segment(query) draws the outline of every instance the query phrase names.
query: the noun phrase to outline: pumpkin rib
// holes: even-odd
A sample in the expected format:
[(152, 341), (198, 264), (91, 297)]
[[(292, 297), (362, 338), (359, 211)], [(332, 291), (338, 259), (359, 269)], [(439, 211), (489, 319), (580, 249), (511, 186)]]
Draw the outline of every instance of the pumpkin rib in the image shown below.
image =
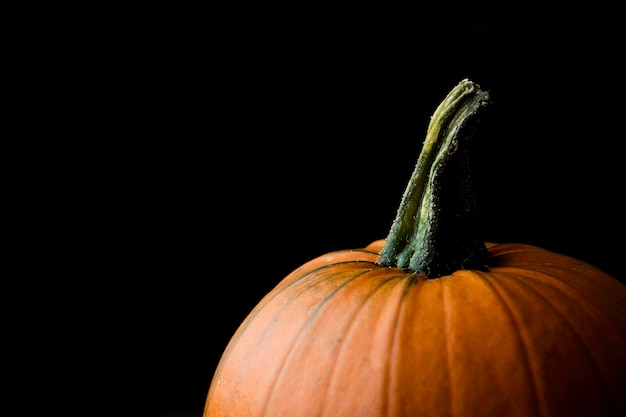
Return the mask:
[(528, 244), (520, 243), (486, 243), (488, 249), (490, 254), (491, 258), (504, 256), (512, 254), (554, 254), (556, 253), (546, 250), (546, 249)]
[(476, 275), (482, 279), (483, 283), (491, 289), (495, 300), (502, 306), (502, 310), (506, 313), (520, 340), (522, 345), (520, 350), (527, 368), (527, 374), (532, 382), (532, 388), (534, 395), (534, 407), (540, 417), (548, 415), (541, 405), (544, 403), (539, 386), (539, 382), (535, 376), (536, 372), (533, 365), (528, 348), (529, 343), (526, 336), (507, 299), (502, 293), (506, 290), (499, 285), (495, 285), (495, 280), (492, 280), (493, 272), (486, 273), (482, 271), (473, 271)]
[[(584, 398), (571, 392), (568, 397), (578, 400), (585, 400), (595, 395), (600, 404), (595, 403), (590, 407), (584, 401), (577, 406), (572, 405), (572, 411), (592, 408), (595, 410), (602, 407), (602, 415), (614, 415), (611, 411), (616, 406), (610, 398), (620, 398), (621, 393), (612, 388), (623, 386), (623, 381), (611, 380), (610, 375), (614, 372), (614, 368), (608, 367), (606, 361), (598, 361), (594, 358), (604, 357), (602, 351), (594, 353), (590, 346), (595, 346), (595, 342), (602, 339), (603, 333), (599, 332), (584, 338), (578, 328), (573, 325), (577, 320), (568, 319), (568, 314), (559, 310), (555, 304), (551, 302), (546, 293), (539, 291), (536, 283), (539, 283), (565, 299), (564, 306), (577, 306), (588, 305), (584, 310), (585, 314), (595, 317), (594, 321), (601, 324), (606, 315), (607, 310), (595, 302), (588, 302), (590, 297), (584, 297), (585, 293), (573, 287), (577, 293), (573, 294), (562, 288), (570, 289), (569, 282), (556, 275), (551, 274), (545, 271), (529, 270), (523, 270), (523, 273), (512, 273), (508, 270), (505, 275), (509, 282), (514, 281), (534, 295), (530, 302), (534, 303), (538, 298), (558, 316), (558, 327), (565, 325), (570, 330), (568, 333), (580, 348), (580, 352), (587, 360), (585, 379), (593, 378), (596, 382), (585, 381)], [(626, 340), (621, 336), (621, 340), (614, 344), (612, 348), (623, 344)], [(553, 324), (557, 320), (552, 314), (547, 320)], [(594, 394), (588, 387), (598, 387)], [(571, 356), (575, 352), (570, 349), (567, 353)], [(548, 277), (547, 282), (539, 277)], [(555, 286), (554, 282), (564, 286), (562, 287)], [(594, 376), (590, 377), (589, 369)], [(515, 292), (519, 298), (519, 290)], [(616, 326), (608, 326), (610, 330)], [(541, 311), (547, 311), (543, 307)], [(531, 286), (530, 281), (535, 283)], [(603, 407), (609, 406), (608, 410)]]
[[(546, 271), (538, 271), (522, 270), (527, 274), (532, 275), (517, 274), (507, 271), (507, 274), (515, 275), (519, 275), (521, 280), (541, 297), (545, 298), (542, 293), (537, 290), (536, 287), (528, 285), (528, 281), (540, 282), (547, 285), (552, 289), (568, 299), (568, 305), (575, 304), (584, 306), (586, 314), (602, 314), (602, 319), (598, 321), (607, 324), (609, 319), (617, 324), (606, 325), (608, 329), (614, 329), (617, 327), (624, 329), (626, 325), (617, 312), (607, 307), (607, 303), (602, 303), (594, 297), (590, 297), (588, 292), (581, 289), (574, 285), (569, 281), (564, 279), (559, 275), (550, 273)], [(614, 380), (610, 377), (614, 372), (614, 368), (608, 366), (603, 362), (596, 359), (603, 356), (602, 352), (594, 354), (590, 346), (595, 346), (595, 343), (589, 345), (581, 335), (581, 332), (573, 325), (575, 322), (571, 320), (566, 320), (567, 315), (561, 312), (557, 311), (574, 333), (580, 338), (581, 344), (585, 349), (587, 356), (593, 365), (592, 369), (602, 385), (603, 389), (602, 393), (603, 399), (610, 402), (610, 398), (620, 397), (620, 392), (614, 392), (613, 387), (624, 386), (624, 378), (622, 378), (622, 382)], [(549, 282), (542, 281), (535, 276), (538, 274), (552, 278)], [(622, 336), (620, 341), (615, 345), (624, 345), (626, 338)], [(589, 342), (595, 342), (593, 336), (589, 336)]]
[(414, 278), (416, 274), (410, 275), (403, 275), (403, 280), (404, 290), (401, 292), (402, 296), (398, 303), (394, 326), (394, 331), (389, 344), (391, 353), (387, 358), (387, 368), (388, 372), (387, 381), (387, 416), (394, 416), (398, 412), (393, 408), (398, 408), (397, 403), (402, 401), (397, 399), (395, 384), (400, 384), (402, 383), (396, 375), (396, 367), (402, 366), (397, 362), (395, 368), (390, 361), (391, 358), (396, 357), (401, 350), (400, 336), (403, 332), (403, 325), (408, 326), (414, 324), (409, 321), (401, 319), (407, 307), (408, 295), (411, 290), (416, 291), (413, 295), (413, 299), (418, 298), (423, 291), (424, 286), (414, 284), (420, 277)]
[[(556, 313), (560, 319), (560, 321), (570, 329), (572, 334), (576, 337), (580, 344), (585, 355), (593, 366), (590, 367), (595, 374), (599, 383), (601, 384), (603, 397), (608, 399), (610, 390), (604, 377), (600, 372), (600, 364), (595, 359), (590, 348), (579, 330), (573, 325), (572, 321), (567, 319), (567, 318), (542, 292), (537, 290), (536, 287), (528, 283), (529, 276), (521, 274), (512, 274), (510, 273), (506, 276), (516, 280), (528, 290), (535, 294), (540, 299), (552, 310)], [(558, 288), (550, 286), (551, 288), (566, 296), (570, 302), (577, 302), (565, 292), (560, 291)], [(563, 280), (556, 276), (544, 274), (559, 281), (564, 282)], [(531, 280), (536, 280), (530, 277)]]
[[(307, 292), (316, 285), (321, 282), (325, 282), (331, 277), (343, 274), (347, 274), (350, 276), (345, 281), (331, 292), (323, 297), (317, 304), (315, 310), (303, 324), (285, 354), (285, 356), (280, 362), (280, 366), (275, 375), (272, 385), (267, 392), (267, 397), (265, 401), (261, 412), (261, 416), (267, 415), (267, 409), (272, 401), (273, 393), (275, 393), (275, 388), (280, 381), (281, 375), (289, 362), (295, 348), (298, 343), (306, 333), (305, 329), (309, 327), (326, 304), (335, 294), (345, 287), (351, 282), (373, 270), (371, 269), (352, 275), (352, 270), (341, 271), (328, 274), (320, 273), (320, 271), (326, 269), (333, 272), (331, 267), (338, 264), (332, 264), (325, 267), (319, 268), (311, 272), (294, 282), (300, 282), (305, 278), (314, 275), (315, 279), (303, 288), (299, 293), (289, 298), (289, 302), (284, 304), (277, 312), (275, 316), (280, 316), (280, 312), (288, 307), (297, 300), (300, 294)], [(293, 286), (289, 284), (283, 291)]]
[[(566, 280), (562, 278), (562, 274), (554, 274), (546, 270), (547, 268), (539, 268), (540, 265), (536, 265), (532, 270), (524, 265), (509, 265), (498, 267), (494, 271), (520, 273), (536, 282), (541, 282), (548, 285), (546, 281), (533, 276), (531, 273), (540, 274), (552, 278), (552, 283), (558, 283), (569, 290), (576, 292), (577, 297), (591, 303), (596, 307), (606, 312), (610, 311), (612, 316), (626, 326), (626, 324), (621, 318), (626, 311), (626, 308), (621, 311), (614, 311), (613, 308), (607, 309), (606, 297), (618, 297), (615, 303), (611, 303), (611, 307), (616, 306), (622, 306), (626, 305), (626, 298), (620, 296), (621, 292), (609, 292), (603, 295), (604, 299), (601, 300), (591, 295), (589, 288), (583, 288), (570, 280)], [(559, 268), (570, 275), (574, 274), (582, 279), (587, 278), (573, 269), (560, 268), (558, 262), (554, 262), (549, 268)], [(558, 289), (562, 292), (569, 295), (569, 291), (562, 289)], [(583, 266), (590, 266), (585, 264)]]
[[(348, 255), (353, 255), (352, 251), (345, 250), (347, 251), (341, 251), (333, 252), (327, 255), (321, 256), (307, 263), (291, 273), (277, 284), (274, 288), (274, 290), (280, 290), (300, 281), (305, 279), (312, 274), (316, 274), (325, 269), (332, 268), (344, 265), (346, 266), (350, 265), (355, 267), (360, 264), (362, 264), (364, 268), (371, 268), (376, 267), (375, 261), (349, 258), (345, 260), (339, 260), (331, 262), (325, 262), (324, 259), (329, 256), (344, 255), (341, 257)], [(307, 270), (307, 268), (312, 266), (317, 265), (312, 270)]]
[[(284, 356), (280, 361), (280, 365), (267, 392), (266, 397), (261, 410), (261, 416), (268, 416), (268, 408), (270, 405), (277, 386), (289, 360), (289, 358), (293, 353), (295, 347), (304, 333), (304, 329), (308, 326), (325, 304), (329, 298), (327, 294), (317, 305), (314, 312), (310, 316), (304, 323), (291, 343)], [(303, 281), (313, 275), (314, 280), (310, 282), (294, 295), (288, 298), (288, 302), (282, 305), (282, 307), (276, 312), (275, 317), (280, 316), (282, 310), (287, 308), (298, 299), (299, 295), (303, 294), (321, 282), (325, 282), (327, 278), (344, 273), (346, 271), (340, 271), (329, 275), (321, 274), (315, 276), (313, 271), (303, 275), (296, 280), (289, 283), (289, 285), (281, 289), (280, 292), (290, 289), (295, 285)], [(335, 289), (331, 294), (339, 290), (348, 283), (352, 279), (348, 279)], [(320, 270), (329, 269), (330, 266), (319, 268)], [(269, 305), (271, 301), (264, 304)], [(358, 275), (352, 278), (356, 279)], [(270, 322), (269, 328), (272, 322)]]
[(451, 362), (452, 354), (452, 339), (450, 336), (452, 326), (451, 323), (452, 299), (450, 295), (450, 289), (448, 285), (442, 285), (442, 302), (444, 322), (445, 354), (446, 371), (448, 374), (449, 381), (448, 390), (449, 399), (448, 403), (449, 415), (453, 416), (457, 415), (454, 407), (456, 403), (455, 400), (454, 391), (455, 381), (453, 369)]
[(356, 249), (353, 250), (353, 252), (363, 253), (377, 255), (375, 256), (379, 256), (379, 251), (374, 249), (370, 249), (368, 244), (368, 247)]
[[(317, 304), (315, 309), (304, 323), (289, 347), (283, 360), (280, 361), (281, 365), (276, 374), (273, 380), (273, 385), (268, 391), (268, 395), (267, 399), (264, 403), (261, 415), (267, 415), (267, 409), (270, 405), (276, 385), (280, 383), (280, 379), (283, 372), (291, 362), (290, 358), (293, 354), (294, 350), (298, 344), (308, 333), (306, 329), (311, 326), (317, 318), (319, 313), (327, 303), (335, 297), (337, 293), (344, 289), (351, 283), (360, 278), (362, 278), (369, 273), (380, 273), (380, 269), (369, 269), (356, 273), (350, 269), (330, 274), (320, 273), (320, 270), (333, 268), (321, 268), (315, 274), (315, 282), (326, 282), (332, 276), (344, 274), (349, 275), (343, 283), (321, 299)], [(377, 288), (377, 290), (381, 288), (389, 281), (396, 278), (394, 277), (382, 282)], [(310, 289), (315, 285), (311, 285), (302, 290), (302, 294)], [(353, 317), (364, 307), (364, 302), (359, 308)], [(296, 300), (298, 295), (290, 297), (290, 301)], [(375, 290), (366, 298), (368, 299), (375, 294)], [(351, 320), (348, 324), (352, 325), (355, 320)], [(284, 305), (281, 310), (288, 306)]]
[[(527, 274), (531, 271), (548, 274), (557, 280), (563, 283), (587, 300), (591, 300), (605, 310), (610, 298), (613, 302), (609, 304), (614, 317), (626, 328), (626, 321), (622, 318), (626, 317), (626, 294), (623, 290), (623, 284), (603, 271), (588, 263), (573, 257), (545, 250), (535, 252), (515, 251), (494, 254), (494, 260), (492, 270), (506, 271), (510, 268)], [(576, 277), (575, 281), (570, 279), (565, 280), (561, 277)], [(528, 259), (523, 255), (527, 254), (532, 255), (532, 259)], [(507, 244), (513, 246), (519, 246), (522, 244)], [(552, 272), (558, 270), (558, 275)]]
[[(316, 277), (315, 283), (324, 282), (328, 277), (323, 274), (317, 275), (320, 270), (331, 268), (332, 264), (318, 268), (303, 275), (297, 279), (282, 287), (278, 285), (264, 297), (254, 308), (243, 321), (235, 332), (225, 350), (215, 372), (215, 379), (219, 378), (223, 368), (229, 360), (234, 348), (239, 344), (239, 340), (245, 335), (249, 325), (257, 322), (256, 317), (267, 308), (273, 307), (275, 299), (280, 296), (295, 285), (304, 281), (312, 276)], [(280, 315), (280, 311), (288, 307), (298, 296), (292, 296), (288, 298), (289, 303), (285, 303), (281, 308), (274, 313), (274, 316)], [(207, 397), (207, 404), (212, 396), (215, 388), (214, 384), (211, 384)], [(310, 283), (298, 292), (300, 293), (307, 292), (314, 284)], [(263, 333), (267, 332), (271, 327), (272, 322), (269, 321)], [(356, 261), (351, 261), (349, 262), (341, 262), (342, 265), (359, 263)], [(340, 271), (337, 274), (343, 273), (347, 271)]]
[[(397, 275), (385, 276), (376, 288), (370, 291), (365, 299), (363, 299), (358, 308), (354, 312), (349, 321), (348, 325), (344, 331), (344, 341), (348, 339), (349, 336), (354, 329), (357, 322), (356, 318), (363, 312), (368, 302), (372, 300), (377, 293), (390, 283), (404, 278), (404, 276), (400, 274)], [(338, 362), (343, 354), (344, 350), (348, 347), (348, 343), (342, 343), (340, 349), (334, 357), (334, 365)], [(328, 386), (331, 387), (336, 376), (337, 366), (329, 366), (332, 370), (328, 380)], [(320, 405), (321, 415), (325, 415), (325, 409), (324, 405), (329, 394), (331, 394), (331, 390), (328, 389)], [(385, 367), (388, 369), (390, 365), (387, 360)], [(389, 382), (389, 376), (387, 376), (386, 383), (388, 386)], [(361, 274), (360, 277), (364, 279), (366, 274)], [(393, 336), (390, 343), (391, 346), (393, 343)], [(380, 270), (374, 270), (373, 272), (380, 272)]]
[[(309, 285), (304, 288), (303, 292), (312, 286), (314, 283), (321, 282), (327, 279), (329, 277), (323, 274), (324, 270), (333, 269), (344, 266), (350, 271), (356, 269), (355, 267), (359, 264), (363, 264), (363, 269), (367, 270), (371, 270), (375, 268), (375, 265), (368, 261), (351, 260), (349, 261), (344, 261), (328, 264), (324, 264), (310, 271), (306, 271), (300, 275), (292, 274), (294, 279), (290, 280), (286, 279), (277, 284), (269, 294), (265, 296), (261, 304), (266, 305), (270, 303), (276, 296), (289, 289), (293, 286), (303, 282), (312, 276), (317, 280), (309, 282)], [(336, 271), (338, 274), (346, 271)]]
[[(574, 299), (570, 295), (570, 291), (575, 291), (577, 299), (583, 299), (587, 302), (591, 303), (597, 308), (606, 311), (607, 302), (601, 302), (594, 297), (590, 296), (589, 292), (581, 288), (570, 280), (563, 279), (561, 275), (551, 273), (543, 268), (542, 269), (536, 268), (532, 270), (521, 266), (508, 266), (506, 267), (499, 267), (498, 271), (502, 270), (515, 275), (523, 275), (526, 279), (530, 279), (536, 282), (540, 282), (558, 290), (564, 294), (567, 294), (570, 299)], [(542, 280), (533, 275), (538, 274), (550, 278), (550, 281)], [(568, 272), (575, 274), (576, 272), (569, 270)], [(567, 290), (558, 287), (560, 286), (567, 288)], [(626, 299), (617, 303), (624, 302), (626, 303)], [(619, 316), (612, 312), (615, 317)]]

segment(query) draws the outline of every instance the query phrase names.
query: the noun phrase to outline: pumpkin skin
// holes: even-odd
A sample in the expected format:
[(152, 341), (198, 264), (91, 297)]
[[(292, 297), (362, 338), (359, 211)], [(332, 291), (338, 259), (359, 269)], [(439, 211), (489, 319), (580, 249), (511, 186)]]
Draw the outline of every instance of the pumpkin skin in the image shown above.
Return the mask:
[(377, 240), (365, 248), (327, 253), (306, 263), (286, 277), (257, 304), (232, 337), (215, 372), (205, 404), (204, 417), (390, 417), (569, 416), (626, 416), (626, 285), (583, 261), (525, 244), (486, 244), (493, 263), (488, 271), (460, 270), (436, 279), (377, 264), (384, 240)]

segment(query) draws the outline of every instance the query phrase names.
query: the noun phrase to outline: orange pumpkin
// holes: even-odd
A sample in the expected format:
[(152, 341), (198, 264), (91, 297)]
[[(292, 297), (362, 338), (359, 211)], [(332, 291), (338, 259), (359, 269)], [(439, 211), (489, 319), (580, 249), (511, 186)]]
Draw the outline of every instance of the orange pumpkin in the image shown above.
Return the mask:
[(530, 245), (484, 243), (477, 228), (465, 145), (490, 97), (474, 83), (464, 79), (451, 91), (433, 115), (420, 156), (387, 239), (375, 241), (364, 248), (332, 252), (307, 262), (286, 277), (258, 303), (230, 340), (214, 375), (204, 407), (204, 417), (373, 417), (586, 416), (626, 416), (626, 286), (604, 272), (580, 260)]

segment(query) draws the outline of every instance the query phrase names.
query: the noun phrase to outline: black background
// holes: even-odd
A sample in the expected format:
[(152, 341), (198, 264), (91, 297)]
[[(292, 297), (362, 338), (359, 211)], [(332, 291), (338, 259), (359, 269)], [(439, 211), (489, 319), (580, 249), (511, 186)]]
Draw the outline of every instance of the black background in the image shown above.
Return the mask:
[(71, 73), (79, 77), (72, 134), (82, 137), (82, 144), (72, 144), (47, 185), (55, 190), (52, 204), (62, 215), (51, 216), (49, 245), (58, 249), (57, 235), (69, 238), (54, 263), (58, 275), (79, 277), (71, 282), (58, 277), (55, 282), (72, 294), (61, 321), (77, 324), (56, 340), (73, 339), (59, 368), (70, 362), (79, 364), (71, 379), (77, 384), (62, 397), (88, 408), (88, 414), (114, 417), (183, 415), (200, 416), (214, 369), (231, 335), (255, 304), (289, 272), (306, 261), (329, 251), (361, 247), (386, 235), (418, 155), (431, 113), (452, 87), (467, 77), (491, 93), (493, 106), (484, 117), (472, 145), (472, 170), (481, 225), (486, 241), (530, 243), (585, 260), (625, 282), (622, 262), (623, 243), (623, 94), (622, 31), (608, 21), (588, 15), (582, 20), (554, 20), (494, 18), (473, 13), (454, 21), (439, 16), (417, 15), (413, 24), (370, 13), (317, 14), (300, 11), (288, 19), (276, 11), (217, 13), (205, 20), (192, 10), (174, 15), (138, 13), (125, 22), (113, 21), (87, 47), (89, 59)]

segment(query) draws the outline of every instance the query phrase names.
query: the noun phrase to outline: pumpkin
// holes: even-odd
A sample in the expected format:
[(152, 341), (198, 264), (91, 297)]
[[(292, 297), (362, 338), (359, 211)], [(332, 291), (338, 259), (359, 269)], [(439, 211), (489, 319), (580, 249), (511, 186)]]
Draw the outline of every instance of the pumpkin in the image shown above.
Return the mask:
[(490, 104), (489, 93), (465, 78), (451, 90), (433, 114), (420, 155), (387, 237), (361, 248), (335, 251), (312, 259), (289, 274), (255, 306), (228, 343), (211, 381), (204, 408), (204, 417), (373, 417), (586, 416), (626, 416), (626, 287), (620, 281), (584, 261), (528, 244), (484, 242), (480, 235), (468, 167), (468, 145), (482, 113)]

